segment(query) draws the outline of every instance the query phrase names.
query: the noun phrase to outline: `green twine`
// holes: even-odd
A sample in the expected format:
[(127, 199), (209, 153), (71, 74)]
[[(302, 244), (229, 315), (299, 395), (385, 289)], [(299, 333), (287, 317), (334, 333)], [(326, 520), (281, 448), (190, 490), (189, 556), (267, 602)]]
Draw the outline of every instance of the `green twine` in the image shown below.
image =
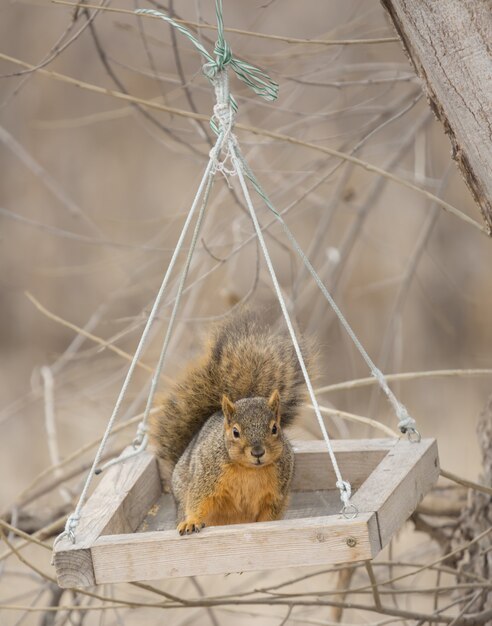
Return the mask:
[[(215, 0), (218, 35), (213, 53), (215, 57), (209, 53), (206, 49), (190, 30), (180, 24), (164, 13), (151, 9), (138, 9), (135, 13), (155, 16), (165, 21), (187, 37), (206, 60), (202, 70), (212, 83), (217, 75), (224, 70), (227, 66), (231, 67), (239, 79), (247, 85), (258, 95), (268, 101), (275, 101), (278, 95), (278, 84), (274, 81), (261, 69), (233, 56), (231, 49), (224, 36), (224, 29), (222, 9), (222, 0)], [(234, 111), (237, 111), (237, 104), (232, 96), (230, 96), (230, 104)], [(214, 131), (218, 132), (216, 125), (212, 121), (211, 125)]]

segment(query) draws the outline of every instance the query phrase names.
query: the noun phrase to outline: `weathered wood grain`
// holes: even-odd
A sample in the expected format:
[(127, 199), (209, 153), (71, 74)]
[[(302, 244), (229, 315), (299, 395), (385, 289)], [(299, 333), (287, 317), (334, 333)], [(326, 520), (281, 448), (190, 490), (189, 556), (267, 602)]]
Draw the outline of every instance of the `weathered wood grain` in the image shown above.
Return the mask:
[[(93, 578), (92, 564), (90, 558), (90, 548), (99, 536), (111, 533), (134, 532), (151, 506), (159, 497), (161, 488), (155, 456), (148, 451), (126, 461), (109, 468), (103, 474), (99, 483), (83, 508), (80, 520), (76, 530), (76, 541), (74, 545), (67, 537), (58, 542), (54, 550), (54, 563), (57, 573), (59, 585), (63, 587), (72, 586), (87, 586)], [(123, 454), (132, 449), (128, 448)]]
[[(332, 445), (341, 473), (345, 480), (349, 481), (354, 489), (359, 487), (392, 447), (397, 443), (398, 439), (374, 439), (372, 440), (333, 440)], [(292, 486), (292, 491), (312, 491), (333, 489), (336, 482), (336, 477), (327, 451), (325, 442), (321, 440), (317, 441), (311, 440), (307, 441), (293, 441), (296, 465)]]
[(352, 498), (352, 502), (360, 512), (376, 512), (378, 523), (382, 547), (384, 547), (395, 533), (401, 527), (436, 481), (439, 475), (439, 461), (436, 441), (432, 439), (424, 439), (419, 443), (412, 443), (407, 440), (401, 439), (380, 463)]
[(492, 230), (492, 12), (490, 0), (380, 0), (387, 10), (420, 79), (431, 106), (451, 141), (453, 158), (457, 163), (467, 184), (480, 208), (490, 234)]
[(273, 522), (205, 528), (199, 535), (180, 537), (175, 530), (172, 497), (161, 492), (161, 483), (155, 458), (149, 451), (107, 471), (84, 508), (75, 546), (67, 541), (60, 542), (55, 551), (55, 563), (60, 586), (84, 586), (101, 583), (289, 567), (301, 565), (322, 565), (371, 559), (377, 554), (415, 508), (423, 495), (438, 477), (439, 469), (435, 440), (424, 440), (418, 444), (398, 439), (334, 441), (333, 447), (343, 475), (358, 489), (352, 499), (360, 513), (355, 520), (347, 520), (339, 514), (340, 502), (324, 441), (294, 442), (297, 469), (291, 503), (285, 519)]
[[(295, 491), (291, 493), (289, 505), (284, 515), (284, 519), (295, 519), (317, 517), (323, 517), (339, 514), (342, 506), (338, 489), (331, 490), (305, 491)], [(136, 532), (142, 532), (172, 530), (176, 530), (176, 506), (172, 495), (166, 493), (161, 495), (157, 502), (153, 504)]]
[(272, 569), (305, 565), (316, 565), (357, 561), (373, 558), (380, 549), (379, 537), (374, 513), (360, 515), (356, 520), (346, 520), (339, 516), (334, 516), (207, 528), (198, 534), (180, 538), (176, 531), (150, 532), (99, 537), (92, 549), (95, 578), (97, 583), (155, 579), (160, 578)]
[(66, 551), (57, 550), (54, 555), (54, 564), (56, 569), (58, 585), (62, 588), (86, 587), (95, 585), (96, 583), (90, 549), (85, 548)]

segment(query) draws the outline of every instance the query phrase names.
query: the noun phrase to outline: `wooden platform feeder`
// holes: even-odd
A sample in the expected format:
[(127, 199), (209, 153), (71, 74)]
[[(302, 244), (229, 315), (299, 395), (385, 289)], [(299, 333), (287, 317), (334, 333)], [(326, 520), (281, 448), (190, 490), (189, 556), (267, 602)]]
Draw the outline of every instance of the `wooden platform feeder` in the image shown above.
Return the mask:
[(204, 528), (200, 534), (182, 537), (177, 534), (173, 497), (163, 491), (156, 458), (151, 452), (146, 452), (107, 469), (85, 506), (77, 529), (75, 545), (65, 538), (56, 545), (54, 559), (59, 585), (63, 587), (83, 587), (98, 584), (304, 566), (317, 566), (373, 559), (397, 532), (438, 478), (439, 468), (437, 445), (434, 439), (425, 439), (418, 443), (394, 439), (336, 440), (332, 443), (344, 479), (350, 481), (355, 492), (351, 501), (360, 511), (355, 519), (346, 519), (339, 513), (341, 505), (333, 471), (323, 441), (295, 441), (296, 469), (290, 506), (285, 518), (279, 521)]

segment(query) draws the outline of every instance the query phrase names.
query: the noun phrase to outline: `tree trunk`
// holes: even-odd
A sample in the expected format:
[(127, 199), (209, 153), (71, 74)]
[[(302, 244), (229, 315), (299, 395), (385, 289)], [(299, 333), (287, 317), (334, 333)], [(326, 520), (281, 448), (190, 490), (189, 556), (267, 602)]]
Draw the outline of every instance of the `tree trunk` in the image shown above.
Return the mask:
[[(492, 526), (492, 496), (476, 491), (470, 491), (468, 506), (464, 508), (463, 512), (454, 533), (452, 549), (471, 540)], [(492, 538), (490, 534), (472, 546), (470, 550), (460, 555), (457, 564), (460, 570), (478, 575), (486, 580), (492, 580)], [(483, 473), (479, 481), (488, 486), (492, 485), (492, 395), (480, 417), (477, 428), (477, 433), (482, 454)], [(492, 609), (492, 593), (484, 590), (483, 595), (477, 601), (473, 608), (474, 611)]]
[(472, 194), (479, 206), (490, 234), (492, 233), (492, 2), (488, 0), (380, 0), (387, 10), (420, 79), (425, 93), (434, 112), (443, 125), (451, 141), (453, 158), (457, 163)]

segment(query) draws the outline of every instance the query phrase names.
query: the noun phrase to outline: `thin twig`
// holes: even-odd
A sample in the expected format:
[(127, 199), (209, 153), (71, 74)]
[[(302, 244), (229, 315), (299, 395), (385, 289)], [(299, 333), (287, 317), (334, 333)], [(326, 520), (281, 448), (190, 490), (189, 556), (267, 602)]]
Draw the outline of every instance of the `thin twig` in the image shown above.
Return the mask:
[(370, 561), (369, 560), (365, 562), (366, 569), (371, 583), (372, 590), (375, 606), (381, 607), (381, 600), (378, 588), (378, 583), (376, 578)]
[[(359, 39), (341, 39), (337, 40), (315, 39), (304, 39), (267, 34), (228, 27), (224, 27), (224, 31), (236, 34), (271, 40), (279, 41), (290, 44), (305, 44), (331, 46), (348, 45), (367, 45), (387, 43), (394, 43), (400, 41), (398, 37), (371, 38)], [(217, 26), (208, 24), (201, 22), (196, 22), (174, 18), (176, 22), (198, 29), (202, 29), (217, 30)], [(101, 9), (97, 6), (88, 4), (79, 4), (68, 2), (64, 0), (51, 0), (54, 4), (58, 4), (76, 8), (79, 7), (94, 8)], [(134, 11), (109, 7), (103, 9), (109, 12), (124, 13), (135, 16)], [(144, 17), (151, 18), (156, 17), (151, 15), (144, 15)]]
[[(370, 418), (357, 415), (337, 409), (333, 409), (325, 406), (319, 405), (319, 408), (321, 412), (329, 415), (342, 418), (352, 422), (361, 423), (371, 426), (371, 427), (382, 431), (391, 437), (399, 437), (398, 433), (387, 426), (377, 421)], [(314, 409), (313, 405), (307, 404), (306, 406), (311, 409)]]
[[(489, 229), (476, 221), (449, 203), (409, 181), (356, 157), (341, 152), (335, 149), (304, 141), (288, 135), (255, 127), (237, 123), (234, 128), (249, 132), (253, 134), (270, 138), (317, 151), (352, 163), (372, 173), (376, 174), (422, 195), (428, 199), (435, 202), (446, 211), (488, 236), (490, 235)], [(209, 120), (208, 116), (194, 113), (161, 104), (157, 102), (140, 98), (122, 92), (101, 87), (52, 71), (39, 69), (38, 72), (59, 81), (71, 84), (84, 89), (130, 102), (144, 105), (152, 108), (195, 120)], [(0, 52), (0, 59), (5, 60), (24, 67), (33, 68), (33, 65)]]
[(440, 471), (441, 476), (456, 483), (469, 488), (479, 491), (488, 495), (492, 496), (492, 488), (461, 477), (453, 473), (448, 471), (441, 468)]
[[(103, 66), (109, 77), (122, 93), (128, 95), (129, 93), (123, 83), (116, 74), (112, 68), (99, 37), (94, 23), (90, 21), (89, 28), (96, 51)], [(143, 117), (177, 143), (183, 146), (198, 157), (205, 156), (192, 145), (182, 139), (172, 130), (163, 124), (137, 102), (133, 102), (132, 105)], [(90, 17), (88, 13), (88, 9), (83, 5), (86, 16), (89, 22)]]
[[(127, 360), (132, 361), (132, 355), (101, 338), (87, 331), (49, 311), (29, 292), (25, 292), (26, 297), (32, 302), (37, 309), (47, 317), (83, 336), (117, 354)], [(141, 361), (137, 361), (137, 366), (148, 372), (153, 373), (153, 368)], [(169, 380), (166, 376), (165, 380)]]
[[(424, 378), (457, 377), (485, 377), (492, 376), (492, 369), (476, 368), (478, 369), (455, 369), (431, 370), (390, 374), (385, 374), (385, 379), (389, 382), (416, 380)], [(367, 378), (355, 379), (317, 388), (315, 393), (327, 393), (342, 390), (349, 390), (378, 384), (378, 381), (373, 377), (365, 377)]]

